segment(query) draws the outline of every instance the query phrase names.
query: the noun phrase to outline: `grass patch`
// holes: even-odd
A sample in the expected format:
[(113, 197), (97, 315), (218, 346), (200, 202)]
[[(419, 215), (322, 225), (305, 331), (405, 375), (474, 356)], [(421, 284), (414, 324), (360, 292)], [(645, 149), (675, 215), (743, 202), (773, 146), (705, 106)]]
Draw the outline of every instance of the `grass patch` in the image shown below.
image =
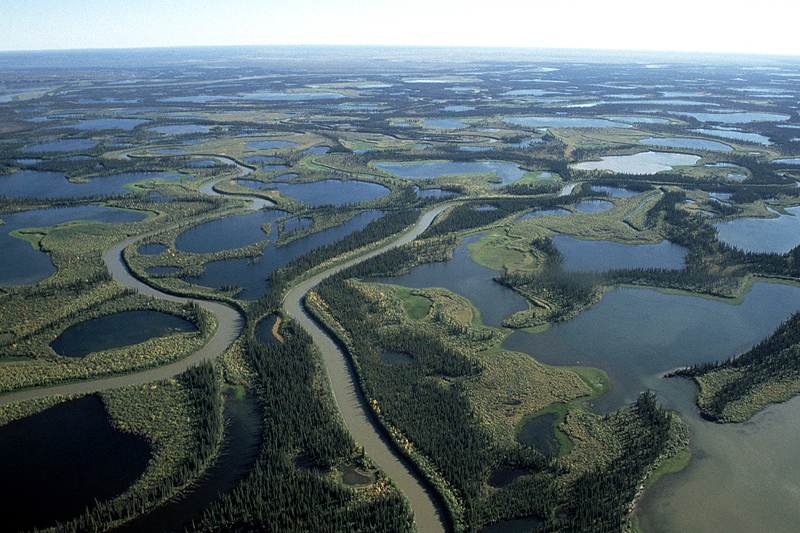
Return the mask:
[(412, 320), (421, 320), (427, 316), (433, 304), (430, 299), (417, 294), (413, 294), (414, 289), (397, 286), (394, 293), (401, 299), (407, 317)]

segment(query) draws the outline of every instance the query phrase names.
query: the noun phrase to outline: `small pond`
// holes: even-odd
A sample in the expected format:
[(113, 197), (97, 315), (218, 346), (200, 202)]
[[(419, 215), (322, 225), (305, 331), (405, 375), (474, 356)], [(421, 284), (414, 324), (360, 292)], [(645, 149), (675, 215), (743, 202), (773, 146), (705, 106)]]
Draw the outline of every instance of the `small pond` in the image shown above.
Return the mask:
[(744, 141), (766, 145), (771, 145), (772, 143), (768, 137), (759, 134), (736, 131), (737, 130), (717, 129), (693, 129), (692, 132), (718, 137)]
[(262, 320), (256, 325), (255, 332), (256, 339), (265, 345), (274, 344), (278, 344), (279, 342), (277, 338), (273, 334), (273, 329), (277, 321), (277, 315), (270, 315), (270, 316)]
[(419, 187), (415, 187), (415, 192), (419, 198), (436, 198), (451, 197), (458, 196), (458, 193), (450, 191), (439, 189), (420, 189)]
[(10, 236), (11, 231), (27, 228), (38, 228), (51, 227), (59, 224), (76, 220), (107, 223), (138, 222), (147, 217), (146, 213), (107, 208), (93, 205), (75, 207), (29, 211), (20, 213), (0, 215), (0, 219), (7, 223), (0, 226), (0, 248), (4, 251), (0, 256), (0, 286), (25, 285), (37, 283), (55, 274), (56, 270), (49, 255), (35, 248), (28, 241)]
[(91, 353), (140, 343), (150, 339), (177, 333), (198, 331), (196, 326), (189, 321), (170, 314), (147, 310), (149, 311), (132, 311), (114, 314), (82, 322), (64, 330), (50, 345), (56, 353), (67, 357), (78, 358), (83, 357)]
[(96, 396), (88, 396), (54, 406), (40, 413), (0, 426), (0, 449), (4, 450), (0, 467), (0, 510), (3, 516), (3, 529), (7, 531), (26, 531), (35, 528), (42, 529), (71, 520), (97, 501), (106, 501), (124, 492), (145, 470), (151, 457), (151, 449), (147, 439), (134, 434), (117, 431), (111, 424), (101, 399)]
[(604, 157), (599, 161), (591, 161), (575, 164), (572, 168), (583, 170), (608, 170), (619, 173), (640, 174), (654, 174), (658, 172), (671, 170), (676, 166), (690, 166), (695, 164), (702, 158), (698, 156), (689, 154), (658, 152), (649, 151), (626, 156), (612, 156)]
[(436, 162), (403, 164), (387, 163), (376, 163), (376, 167), (401, 177), (412, 179), (429, 179), (442, 176), (495, 173), (502, 181), (501, 183), (490, 183), (492, 187), (510, 184), (522, 178), (527, 172), (515, 164), (493, 161), (484, 161), (480, 162)]
[(168, 249), (166, 246), (156, 243), (140, 246), (136, 252), (141, 255), (158, 255)]
[(280, 183), (274, 184), (276, 189), (284, 194), (309, 206), (314, 207), (324, 205), (342, 206), (381, 198), (389, 195), (391, 191), (386, 187), (373, 183), (353, 180), (345, 181), (331, 179), (309, 183)]
[(238, 184), (252, 189), (261, 189), (267, 185), (265, 182), (260, 181), (256, 180), (242, 179), (233, 180)]
[(676, 148), (682, 148), (725, 151), (731, 151), (734, 149), (729, 145), (711, 140), (681, 137), (676, 137), (672, 138), (650, 138), (642, 139), (640, 143), (648, 144), (665, 147)]
[(592, 190), (599, 192), (604, 192), (608, 193), (610, 197), (617, 198), (629, 198), (637, 195), (639, 192), (634, 191), (622, 188), (612, 187), (598, 186), (592, 185)]
[(800, 158), (790, 158), (786, 159), (777, 159), (770, 162), (772, 163), (779, 164), (796, 165), (800, 165)]
[(218, 163), (214, 160), (200, 160), (198, 161), (192, 161), (188, 162), (186, 166), (192, 168), (208, 168), (213, 167)]
[(532, 418), (524, 423), (520, 431), (516, 436), (516, 440), (522, 444), (527, 446), (550, 458), (557, 457), (559, 452), (560, 445), (558, 440), (554, 434), (554, 425), (557, 421), (558, 415), (554, 413), (548, 413)]
[(615, 269), (632, 268), (648, 268), (681, 269), (685, 267), (685, 257), (689, 250), (665, 240), (658, 244), (650, 244), (632, 245), (600, 240), (582, 240), (566, 235), (553, 236), (553, 242), (563, 256), (562, 268), (567, 271), (597, 271), (601, 272)]
[(765, 219), (759, 218), (741, 218), (715, 224), (718, 231), (718, 239), (722, 242), (749, 252), (786, 253), (800, 244), (800, 206), (786, 209), (787, 215), (781, 215), (776, 218)]
[(607, 211), (611, 209), (614, 205), (613, 203), (608, 201), (602, 200), (584, 200), (576, 205), (575, 208), (578, 211), (584, 213), (599, 213)]
[(255, 156), (250, 156), (242, 159), (243, 162), (248, 163), (253, 163), (268, 162), (277, 161), (279, 158), (272, 156), (265, 156), (257, 155)]

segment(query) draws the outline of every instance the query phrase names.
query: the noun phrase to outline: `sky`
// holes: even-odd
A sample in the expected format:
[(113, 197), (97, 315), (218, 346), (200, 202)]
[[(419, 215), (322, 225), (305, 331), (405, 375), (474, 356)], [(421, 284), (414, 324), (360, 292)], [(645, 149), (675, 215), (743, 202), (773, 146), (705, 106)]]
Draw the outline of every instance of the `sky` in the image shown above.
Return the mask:
[(239, 45), (424, 45), (688, 51), (800, 55), (800, 42), (795, 29), (800, 8), (796, 0), (762, 0), (753, 3), (740, 0), (672, 0), (661, 2), (644, 2), (637, 0), (169, 0), (0, 0), (0, 51), (64, 49)]

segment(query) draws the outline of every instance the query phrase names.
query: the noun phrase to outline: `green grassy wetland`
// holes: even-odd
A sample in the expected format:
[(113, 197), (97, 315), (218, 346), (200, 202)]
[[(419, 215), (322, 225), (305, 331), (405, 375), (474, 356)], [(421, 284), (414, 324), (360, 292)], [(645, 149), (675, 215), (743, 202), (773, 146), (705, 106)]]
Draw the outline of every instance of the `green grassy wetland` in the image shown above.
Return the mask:
[[(12, 432), (56, 408), (102, 403), (103, 425), (142, 441), (151, 458), (128, 485), (108, 496), (106, 486), (76, 490), (77, 508), (41, 523), (22, 518), (15, 531), (106, 531), (157, 527), (179, 531), (496, 531), (514, 524), (541, 532), (667, 532), (661, 509), (706, 531), (781, 529), (800, 520), (800, 509), (742, 517), (723, 509), (697, 517), (682, 502), (703, 499), (706, 482), (725, 479), (725, 464), (760, 464), (746, 454), (750, 441), (768, 433), (777, 403), (791, 414), (797, 409), (800, 307), (791, 300), (800, 281), (800, 118), (795, 105), (800, 64), (790, 58), (742, 57), (723, 67), (710, 58), (586, 56), (479, 50), (467, 62), (456, 62), (443, 50), (319, 48), (298, 50), (231, 48), (185, 50), (185, 54), (82, 51), (0, 55), (0, 129), (0, 444), (11, 458), (20, 453)], [(747, 476), (754, 504), (787, 500), (789, 482), (758, 467)], [(705, 448), (719, 429), (749, 420), (750, 433), (736, 432), (731, 447)], [(24, 516), (35, 516), (60, 488), (43, 486), (26, 498)], [(217, 475), (241, 435), (251, 435), (235, 475)], [(14, 512), (14, 479), (1, 480), (3, 511)], [(791, 473), (800, 458), (787, 452), (778, 470)], [(740, 499), (736, 483), (720, 482), (728, 501)], [(799, 435), (787, 432), (774, 447), (790, 450)], [(694, 454), (711, 457), (700, 481)], [(195, 509), (191, 494), (211, 494)], [(233, 417), (235, 405), (254, 416)]]

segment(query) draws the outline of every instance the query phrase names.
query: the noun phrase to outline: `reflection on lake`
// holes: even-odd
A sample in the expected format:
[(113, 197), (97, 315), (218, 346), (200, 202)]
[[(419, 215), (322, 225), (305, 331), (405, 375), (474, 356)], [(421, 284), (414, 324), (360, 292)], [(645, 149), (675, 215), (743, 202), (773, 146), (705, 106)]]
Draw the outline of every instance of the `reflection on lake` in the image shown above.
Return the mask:
[(151, 457), (150, 445), (145, 438), (131, 433), (120, 432), (111, 425), (101, 399), (96, 396), (88, 396), (60, 404), (34, 415), (0, 426), (0, 448), (4, 451), (0, 465), (0, 508), (3, 518), (3, 530), (16, 532), (55, 526), (57, 521), (63, 523), (77, 516), (97, 501), (106, 501), (122, 493), (143, 473)]
[(278, 219), (288, 216), (288, 212), (275, 210), (266, 210), (228, 217), (200, 224), (186, 230), (176, 238), (175, 245), (178, 250), (196, 254), (211, 253), (239, 248), (263, 241), (271, 237), (261, 229), (264, 224), (274, 224)]
[(6, 224), (0, 226), (0, 247), (4, 251), (0, 256), (0, 286), (25, 285), (37, 283), (55, 274), (56, 270), (49, 255), (35, 248), (28, 242), (10, 235), (11, 231), (27, 228), (44, 228), (75, 220), (112, 223), (137, 222), (147, 217), (146, 213), (101, 207), (96, 205), (88, 205), (76, 207), (30, 211), (12, 214), (5, 214), (0, 217)]
[(800, 206), (786, 209), (787, 215), (781, 215), (776, 218), (765, 219), (755, 218), (741, 218), (717, 224), (718, 237), (720, 241), (743, 250), (753, 252), (765, 252), (786, 253), (800, 244)]
[(67, 152), (91, 149), (98, 144), (98, 141), (87, 139), (68, 139), (66, 140), (58, 141), (28, 146), (21, 151), (27, 153), (54, 152)]
[(635, 174), (654, 174), (658, 172), (671, 170), (676, 166), (690, 166), (696, 164), (701, 158), (695, 155), (687, 154), (648, 151), (626, 156), (612, 156), (604, 157), (599, 161), (590, 161), (572, 165), (572, 168), (583, 170), (609, 170), (613, 172)]
[(492, 183), (491, 186), (507, 185), (520, 179), (527, 173), (515, 164), (492, 161), (483, 161), (481, 162), (436, 162), (403, 164), (387, 163), (375, 163), (376, 167), (401, 177), (412, 179), (429, 179), (441, 176), (496, 173), (498, 177), (502, 179), (502, 183), (498, 184)]
[(420, 265), (411, 269), (407, 274), (398, 277), (374, 279), (375, 282), (388, 283), (413, 288), (440, 287), (445, 288), (470, 300), (479, 310), (484, 324), (495, 327), (501, 327), (503, 319), (515, 312), (528, 309), (528, 304), (523, 298), (508, 288), (495, 283), (492, 279), (498, 272), (473, 262), (467, 245), (479, 239), (480, 234), (463, 239), (463, 243), (454, 250), (452, 260)]
[(640, 141), (641, 143), (673, 148), (684, 148), (710, 150), (725, 151), (733, 151), (732, 147), (726, 144), (711, 140), (682, 137), (675, 137), (673, 138), (647, 138)]
[(610, 210), (614, 205), (612, 202), (601, 200), (584, 200), (576, 205), (575, 208), (578, 211), (584, 213), (598, 213)]
[(345, 181), (331, 179), (308, 183), (274, 183), (276, 189), (284, 194), (309, 206), (332, 205), (339, 206), (378, 199), (388, 195), (391, 191), (386, 187), (373, 183), (353, 180)]
[(562, 268), (567, 271), (597, 271), (601, 272), (614, 269), (633, 268), (650, 268), (681, 269), (685, 267), (685, 256), (689, 250), (665, 240), (658, 244), (648, 244), (632, 245), (600, 240), (581, 240), (567, 235), (558, 235), (551, 239), (563, 256)]
[[(194, 284), (217, 288), (227, 284), (241, 286), (244, 290), (238, 294), (237, 298), (245, 300), (254, 300), (270, 287), (265, 279), (278, 268), (285, 266), (292, 260), (309, 251), (336, 241), (355, 231), (362, 229), (371, 221), (381, 217), (383, 213), (379, 211), (367, 211), (357, 215), (352, 219), (339, 226), (318, 232), (276, 248), (274, 244), (278, 231), (272, 224), (272, 231), (268, 238), (272, 241), (264, 251), (264, 255), (255, 262), (248, 258), (212, 262), (205, 265), (204, 272), (199, 276), (190, 280)], [(224, 230), (217, 229), (211, 234), (206, 231), (206, 239), (220, 239), (224, 243), (228, 235)], [(260, 229), (260, 225), (256, 223), (256, 227)]]
[(133, 311), (118, 313), (82, 322), (72, 326), (63, 331), (50, 345), (56, 353), (67, 357), (80, 358), (92, 353), (125, 346), (135, 345), (150, 339), (177, 333), (197, 331), (196, 326), (189, 321), (170, 314), (147, 310), (145, 311)]
[(0, 176), (0, 196), (11, 198), (31, 197), (40, 198), (86, 197), (98, 195), (107, 195), (125, 193), (124, 186), (131, 183), (148, 179), (175, 180), (184, 176), (180, 174), (171, 174), (155, 172), (149, 173), (129, 173), (93, 178), (87, 183), (73, 183), (67, 180), (65, 174), (58, 172), (27, 170), (22, 170), (8, 176)]

